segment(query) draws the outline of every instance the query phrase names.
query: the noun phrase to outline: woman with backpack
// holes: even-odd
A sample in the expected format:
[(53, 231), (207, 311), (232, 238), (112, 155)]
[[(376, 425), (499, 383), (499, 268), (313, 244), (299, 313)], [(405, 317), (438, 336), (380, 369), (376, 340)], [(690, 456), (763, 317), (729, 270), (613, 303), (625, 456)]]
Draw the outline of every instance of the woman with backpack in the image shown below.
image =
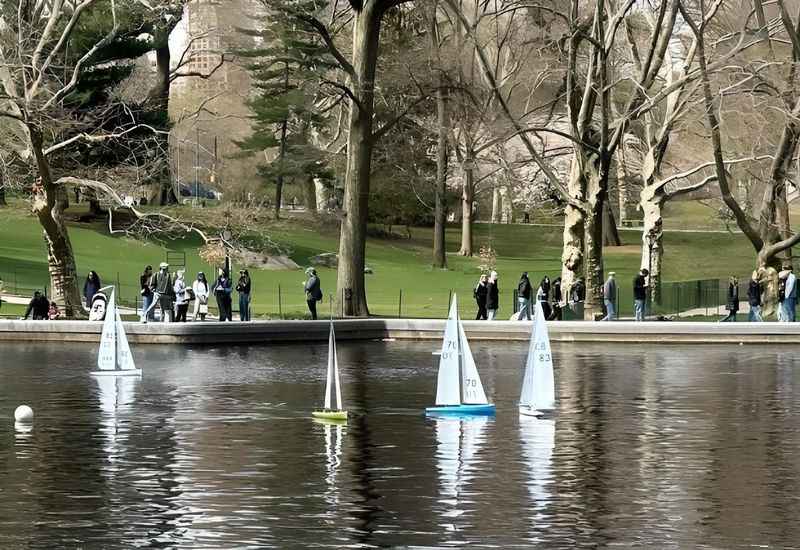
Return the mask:
[(321, 289), (321, 285), (320, 280), (314, 268), (309, 268), (305, 271), (308, 278), (304, 285), (306, 296), (307, 305), (311, 314), (313, 320), (317, 320), (316, 302), (322, 300), (323, 295)]
[(518, 283), (518, 297), (519, 309), (518, 320), (523, 320), (523, 316), (526, 320), (531, 320), (530, 307), (532, 288), (527, 272), (523, 272)]
[(497, 282), (498, 276), (497, 271), (491, 271), (487, 285), (487, 298), (486, 302), (487, 318), (490, 321), (494, 320), (498, 309), (499, 309), (499, 290)]
[(473, 296), (476, 301), (478, 309), (475, 320), (487, 320), (487, 311), (486, 307), (487, 299), (487, 276), (482, 273), (476, 286), (473, 291)]

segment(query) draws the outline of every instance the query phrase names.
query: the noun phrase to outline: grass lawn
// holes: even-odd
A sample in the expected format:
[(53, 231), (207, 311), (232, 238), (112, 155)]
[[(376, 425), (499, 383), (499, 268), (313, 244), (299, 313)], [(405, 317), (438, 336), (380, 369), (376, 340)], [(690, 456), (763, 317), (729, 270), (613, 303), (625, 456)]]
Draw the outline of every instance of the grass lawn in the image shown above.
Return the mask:
[[(397, 316), (402, 290), (402, 317), (442, 317), (446, 315), (450, 291), (458, 293), (461, 315), (469, 319), (475, 314), (471, 291), (478, 277), (479, 258), (465, 258), (455, 255), (460, 245), (460, 229), (453, 225), (447, 232), (448, 270), (436, 270), (430, 267), (432, 232), (431, 228), (411, 228), (411, 239), (369, 239), (367, 249), (367, 264), (375, 273), (366, 275), (370, 310), (374, 315)], [(199, 269), (211, 274), (214, 270), (199, 259), (196, 253), (199, 240), (189, 239), (160, 243), (147, 243), (109, 234), (103, 224), (76, 224), (71, 224), (70, 233), (81, 278), (91, 269), (98, 272), (104, 284), (117, 283), (123, 301), (131, 303), (139, 299), (138, 278), (145, 265), (157, 266), (170, 252), (185, 253), (188, 276), (193, 277)], [(483, 244), (492, 244), (498, 252), (497, 269), (500, 275), (501, 302), (500, 317), (506, 318), (512, 314), (512, 296), (521, 272), (528, 271), (532, 281), (537, 282), (546, 273), (553, 279), (560, 272), (561, 228), (543, 226), (475, 224), (475, 250)], [(672, 281), (724, 277), (749, 273), (753, 266), (754, 252), (741, 234), (686, 232), (667, 232), (665, 239), (665, 280)], [(30, 293), (34, 287), (45, 287), (48, 279), (45, 247), (38, 222), (27, 210), (24, 201), (15, 201), (11, 207), (0, 209), (0, 276), (4, 279), (6, 292)], [(304, 317), (306, 313), (303, 271), (251, 271), (253, 282), (253, 311), (257, 317)], [(302, 266), (308, 266), (311, 255), (338, 251), (338, 232), (334, 229), (323, 230), (303, 222), (284, 221), (271, 228), (272, 239), (289, 246), (292, 259)], [(616, 271), (622, 289), (627, 288), (639, 267), (641, 234), (636, 231), (622, 231), (625, 246), (606, 249), (604, 269)], [(327, 303), (318, 309), (328, 314), (327, 295), (335, 290), (335, 269), (318, 269)]]

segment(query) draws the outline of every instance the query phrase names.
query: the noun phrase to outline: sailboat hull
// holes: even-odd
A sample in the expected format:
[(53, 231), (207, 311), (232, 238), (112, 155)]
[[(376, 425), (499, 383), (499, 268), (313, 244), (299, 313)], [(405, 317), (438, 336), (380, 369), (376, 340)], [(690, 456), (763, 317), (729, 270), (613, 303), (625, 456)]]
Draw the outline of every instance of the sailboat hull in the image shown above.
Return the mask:
[(540, 418), (545, 417), (551, 417), (554, 413), (554, 409), (538, 409), (525, 405), (519, 405), (519, 414), (524, 416), (528, 416)]
[(348, 417), (348, 411), (312, 411), (312, 417), (319, 419), (329, 420), (336, 421), (346, 421)]
[(437, 406), (426, 408), (426, 415), (495, 415), (495, 404), (461, 404), (459, 405)]
[(92, 371), (90, 374), (93, 376), (142, 376), (142, 369), (127, 369), (125, 370), (108, 370)]

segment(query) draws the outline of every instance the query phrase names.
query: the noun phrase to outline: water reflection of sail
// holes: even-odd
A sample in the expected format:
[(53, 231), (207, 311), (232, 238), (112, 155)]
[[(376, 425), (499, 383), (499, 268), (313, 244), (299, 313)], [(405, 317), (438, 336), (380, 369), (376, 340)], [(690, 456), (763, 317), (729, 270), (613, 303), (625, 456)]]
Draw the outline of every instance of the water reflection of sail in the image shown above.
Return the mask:
[[(543, 511), (553, 496), (549, 487), (553, 483), (552, 462), (552, 457), (555, 444), (555, 420), (522, 415), (519, 416), (522, 453), (529, 479), (527, 486), (535, 513), (532, 517), (540, 523), (544, 515)], [(545, 526), (537, 523), (537, 529)]]
[(339, 503), (339, 488), (337, 482), (337, 475), (341, 462), (342, 446), (343, 436), (345, 432), (345, 425), (341, 424), (325, 423), (323, 426), (325, 438), (326, 462), (326, 474), (325, 478), (327, 486), (325, 493), (325, 500), (329, 505), (334, 506)]
[[(441, 515), (445, 518), (454, 519), (469, 511), (463, 507), (470, 502), (465, 496), (467, 486), (471, 482), (480, 463), (479, 453), (485, 441), (485, 428), (491, 418), (483, 416), (455, 418), (440, 417), (436, 419), (437, 465), (441, 485), (440, 504), (447, 506)], [(450, 530), (455, 530), (455, 526), (449, 522), (445, 525)]]
[(99, 391), (98, 395), (101, 412), (101, 431), (105, 435), (107, 443), (105, 447), (107, 458), (112, 463), (118, 459), (120, 445), (127, 437), (127, 430), (120, 427), (120, 418), (133, 402), (135, 398), (135, 388), (140, 379), (135, 377), (95, 377)]

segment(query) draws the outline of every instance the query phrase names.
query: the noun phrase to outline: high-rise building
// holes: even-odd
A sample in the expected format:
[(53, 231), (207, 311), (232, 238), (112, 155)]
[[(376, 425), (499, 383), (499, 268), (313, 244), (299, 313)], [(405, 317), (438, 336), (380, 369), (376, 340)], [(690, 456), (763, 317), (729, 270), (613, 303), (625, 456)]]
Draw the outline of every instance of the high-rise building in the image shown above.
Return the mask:
[(234, 141), (248, 137), (251, 129), (246, 101), (252, 89), (249, 74), (234, 52), (238, 49), (245, 49), (254, 45), (254, 39), (239, 31), (253, 26), (258, 3), (253, 0), (192, 0), (187, 4), (181, 29), (176, 30), (179, 37), (172, 49), (173, 65), (183, 57), (183, 64), (175, 69), (178, 74), (191, 74), (191, 76), (177, 78), (172, 85), (170, 97), (170, 116), (175, 125), (170, 135), (173, 181), (193, 193), (196, 187), (216, 189), (226, 195), (247, 197), (248, 188), (252, 189), (256, 181), (256, 160), (252, 158), (234, 158), (239, 151)]

